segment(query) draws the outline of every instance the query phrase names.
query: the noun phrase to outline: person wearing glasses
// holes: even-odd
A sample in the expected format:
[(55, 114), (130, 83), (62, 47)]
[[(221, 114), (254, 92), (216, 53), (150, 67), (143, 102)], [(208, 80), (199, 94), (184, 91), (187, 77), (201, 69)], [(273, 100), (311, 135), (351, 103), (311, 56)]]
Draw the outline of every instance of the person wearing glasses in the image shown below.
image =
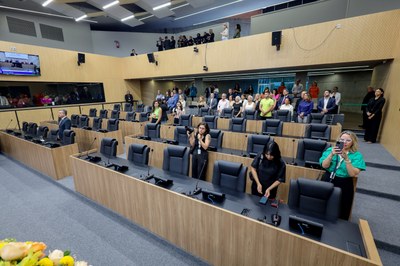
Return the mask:
[(280, 150), (278, 144), (272, 141), (266, 144), (263, 149), (263, 152), (260, 152), (254, 159), (251, 165), (250, 169), (251, 171), (250, 178), (253, 182), (251, 188), (252, 194), (260, 197), (264, 196), (270, 199), (275, 199), (277, 194), (277, 190), (280, 183), (285, 183), (286, 167), (286, 163), (282, 160)]
[[(354, 192), (353, 177), (355, 177), (362, 171), (366, 170), (366, 165), (362, 155), (358, 150), (358, 140), (355, 134), (350, 131), (343, 131), (337, 141), (337, 145), (335, 147), (331, 147), (324, 151), (320, 159), (320, 164), (326, 171), (322, 179), (324, 181), (333, 183), (335, 187), (341, 188), (340, 218), (347, 220), (349, 219), (354, 196)], [(340, 146), (344, 147), (341, 150)]]
[(188, 134), (192, 155), (192, 177), (198, 179), (205, 180), (205, 175), (207, 166), (208, 154), (207, 150), (211, 142), (210, 129), (207, 123), (202, 122), (198, 124), (197, 129), (193, 132), (187, 132)]

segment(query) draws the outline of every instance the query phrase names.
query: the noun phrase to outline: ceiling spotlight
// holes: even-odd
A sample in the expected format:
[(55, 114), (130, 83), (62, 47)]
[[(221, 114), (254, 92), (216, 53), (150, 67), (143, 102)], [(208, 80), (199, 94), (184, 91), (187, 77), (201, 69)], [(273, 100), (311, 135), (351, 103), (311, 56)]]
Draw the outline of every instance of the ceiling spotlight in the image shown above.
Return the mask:
[(76, 23), (77, 22), (87, 17), (86, 13), (85, 15), (84, 15), (80, 17), (75, 19)]
[(48, 0), (46, 1), (41, 5), (44, 7), (45, 7), (52, 2), (54, 1), (52, 0)]
[(117, 0), (118, 1), (114, 1), (108, 4), (103, 6), (103, 9), (106, 9), (115, 5), (119, 4), (119, 1)]
[(130, 19), (134, 18), (134, 15), (131, 15), (127, 17), (121, 19), (121, 22), (123, 22)]
[(154, 11), (160, 9), (171, 5), (171, 2), (167, 2), (167, 3), (157, 6), (153, 8)]
[(199, 51), (197, 47), (194, 47), (193, 50), (195, 53), (198, 53)]

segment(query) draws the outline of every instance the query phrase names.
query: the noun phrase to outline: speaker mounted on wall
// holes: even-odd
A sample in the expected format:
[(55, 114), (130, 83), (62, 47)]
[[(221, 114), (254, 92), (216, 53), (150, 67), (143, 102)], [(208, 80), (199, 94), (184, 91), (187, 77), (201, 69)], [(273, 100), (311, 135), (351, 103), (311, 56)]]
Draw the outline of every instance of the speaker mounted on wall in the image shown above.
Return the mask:
[(147, 55), (149, 63), (156, 63), (154, 64), (158, 65), (158, 63), (155, 59), (155, 57), (153, 53), (148, 53)]
[(81, 63), (85, 63), (85, 54), (81, 53), (78, 53), (78, 61), (77, 62), (79, 67)]
[(276, 46), (277, 51), (281, 50), (280, 49), (281, 41), (282, 31), (275, 31), (277, 32), (272, 32), (272, 46)]

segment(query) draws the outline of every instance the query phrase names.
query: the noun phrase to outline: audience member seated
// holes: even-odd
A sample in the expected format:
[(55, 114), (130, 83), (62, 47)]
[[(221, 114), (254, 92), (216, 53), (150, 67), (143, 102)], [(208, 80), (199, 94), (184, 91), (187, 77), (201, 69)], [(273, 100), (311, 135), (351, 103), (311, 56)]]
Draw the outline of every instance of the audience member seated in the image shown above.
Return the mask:
[(139, 144), (132, 144), (129, 146), (127, 159), (135, 163), (146, 165), (148, 165), (149, 155), (150, 149), (147, 145)]
[(237, 163), (226, 161), (219, 160), (214, 162), (213, 174), (212, 183), (219, 186), (223, 187), (240, 192), (245, 192), (246, 185), (246, 181), (247, 167), (240, 163)]
[[(177, 107), (173, 109), (174, 117), (174, 124), (178, 124), (182, 125), (180, 121), (183, 120), (182, 122), (186, 123), (185, 122), (184, 120), (187, 118), (187, 115), (185, 115), (185, 110), (182, 104), (182, 102), (178, 101), (176, 106)], [(191, 125), (191, 119), (190, 115), (188, 115), (190, 120), (190, 124), (188, 125)], [(183, 116), (184, 118), (181, 117)]]

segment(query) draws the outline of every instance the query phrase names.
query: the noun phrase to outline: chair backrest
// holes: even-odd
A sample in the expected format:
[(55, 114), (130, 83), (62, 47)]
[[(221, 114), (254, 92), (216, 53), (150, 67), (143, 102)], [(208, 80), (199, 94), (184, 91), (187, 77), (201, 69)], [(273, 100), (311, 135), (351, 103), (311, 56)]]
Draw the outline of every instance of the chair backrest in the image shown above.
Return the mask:
[(47, 138), (48, 133), (49, 129), (47, 126), (39, 126), (37, 130), (37, 132), (36, 136), (38, 137)]
[(89, 111), (89, 117), (96, 117), (97, 115), (97, 109), (95, 108), (91, 108)]
[(144, 134), (149, 137), (152, 138), (160, 138), (160, 125), (156, 123), (147, 123), (145, 126)]
[(222, 111), (221, 116), (227, 118), (232, 118), (233, 116), (233, 109), (231, 108), (224, 108)]
[(168, 146), (164, 149), (163, 166), (163, 170), (165, 170), (176, 173), (186, 175), (188, 175), (189, 171), (189, 149), (188, 147), (178, 146)]
[(93, 124), (92, 128), (93, 130), (97, 130), (102, 128), (102, 118), (98, 117), (94, 117), (96, 118), (93, 118)]
[(213, 174), (212, 183), (230, 189), (241, 192), (245, 192), (246, 185), (246, 181), (247, 167), (242, 165), (241, 163), (237, 163), (226, 161), (219, 160), (214, 162)]
[(102, 118), (106, 119), (108, 115), (108, 110), (104, 109), (100, 110), (100, 118)]
[(29, 122), (28, 125), (27, 134), (34, 136), (37, 134), (37, 129), (38, 125), (37, 124), (33, 122)]
[(345, 118), (344, 114), (334, 114), (332, 118), (331, 124), (334, 125), (338, 124), (339, 122), (342, 126), (344, 124), (344, 120)]
[(211, 137), (211, 141), (209, 146), (211, 146), (217, 148), (221, 148), (222, 146), (223, 134), (224, 134), (221, 130), (217, 129), (210, 129), (210, 133), (209, 133)]
[(246, 130), (246, 119), (244, 118), (232, 118), (230, 122), (230, 131), (235, 132), (245, 132)]
[(79, 122), (78, 126), (79, 128), (86, 127), (89, 125), (89, 117), (87, 116), (82, 116), (79, 118)]
[(281, 120), (279, 121), (286, 122), (290, 122), (291, 120), (290, 114), (289, 110), (277, 110), (273, 112), (273, 115), (274, 119)]
[(174, 139), (176, 142), (177, 140), (179, 144), (188, 144), (188, 138), (186, 130), (184, 126), (176, 126), (174, 130)]
[(124, 112), (132, 112), (133, 110), (132, 104), (130, 103), (125, 103), (124, 106)]
[(304, 140), (299, 140), (298, 143), (297, 154), (296, 159), (300, 161), (309, 162), (319, 164), (319, 160), (322, 155), (322, 154), (330, 145), (327, 141), (310, 139), (302, 139)]
[(111, 118), (114, 119), (119, 119), (120, 113), (120, 111), (116, 110), (112, 110), (111, 114)]
[(118, 142), (117, 140), (113, 138), (106, 137), (101, 140), (100, 154), (101, 153), (109, 157), (114, 156), (112, 157), (116, 157), (117, 148)]
[(199, 107), (199, 111), (198, 115), (202, 117), (206, 115), (210, 115), (210, 113), (211, 113), (209, 108), (207, 107), (201, 107), (200, 109)]
[(121, 109), (121, 105), (119, 104), (114, 104), (113, 109), (113, 110), (118, 111), (122, 110)]
[(331, 133), (331, 128), (329, 125), (323, 124), (309, 124), (306, 126), (305, 133), (305, 138), (318, 139), (329, 141)]
[(217, 129), (217, 121), (218, 117), (216, 116), (207, 115), (203, 117), (203, 122), (207, 123), (210, 129)]
[(23, 123), (22, 121), (22, 131), (25, 133), (29, 132), (28, 131), (28, 122), (24, 121)]
[(151, 107), (153, 106), (146, 106), (148, 105), (144, 106), (144, 110), (142, 111), (149, 113), (151, 113), (153, 108)]
[(188, 114), (182, 114), (179, 119), (179, 125), (182, 126), (187, 126), (191, 127), (192, 125), (192, 115)]
[(244, 113), (244, 118), (248, 120), (256, 120), (256, 110), (245, 110)]
[(71, 116), (71, 120), (70, 118), (71, 124), (72, 127), (77, 127), (79, 125), (79, 121), (80, 117), (79, 115), (74, 114), (72, 115)]
[(148, 165), (149, 155), (150, 149), (147, 145), (139, 144), (132, 144), (129, 146), (127, 159), (130, 161), (141, 164)]
[(250, 134), (248, 137), (247, 152), (250, 154), (258, 154), (258, 153), (263, 151), (265, 145), (274, 139), (271, 137), (267, 135), (256, 135)]
[(52, 129), (51, 131), (50, 129), (50, 134), (48, 134), (48, 140), (51, 141), (57, 141), (59, 129)]
[(144, 104), (138, 104), (136, 110), (136, 112), (140, 112), (138, 113), (143, 112), (144, 112)]
[(134, 121), (135, 119), (135, 117), (136, 113), (132, 111), (126, 113), (126, 117), (125, 120), (128, 121)]
[(119, 120), (115, 119), (108, 119), (107, 124), (107, 130), (110, 131), (117, 131), (119, 128)]
[(290, 187), (288, 199), (289, 208), (296, 209), (305, 214), (332, 221), (336, 221), (339, 217), (340, 209), (341, 189), (333, 185), (332, 183), (303, 178), (290, 180)]
[(63, 135), (62, 144), (65, 145), (74, 144), (75, 142), (75, 132), (71, 130), (64, 130)]
[(266, 134), (280, 136), (282, 135), (283, 123), (282, 121), (275, 119), (265, 119), (267, 120), (263, 121), (263, 131), (262, 129), (263, 134)]
[(308, 122), (311, 123), (319, 123), (326, 124), (326, 118), (325, 114), (317, 113), (312, 113), (310, 114), (309, 115)]
[(149, 120), (148, 115), (150, 114), (146, 112), (141, 112), (139, 118), (139, 122), (144, 122)]

